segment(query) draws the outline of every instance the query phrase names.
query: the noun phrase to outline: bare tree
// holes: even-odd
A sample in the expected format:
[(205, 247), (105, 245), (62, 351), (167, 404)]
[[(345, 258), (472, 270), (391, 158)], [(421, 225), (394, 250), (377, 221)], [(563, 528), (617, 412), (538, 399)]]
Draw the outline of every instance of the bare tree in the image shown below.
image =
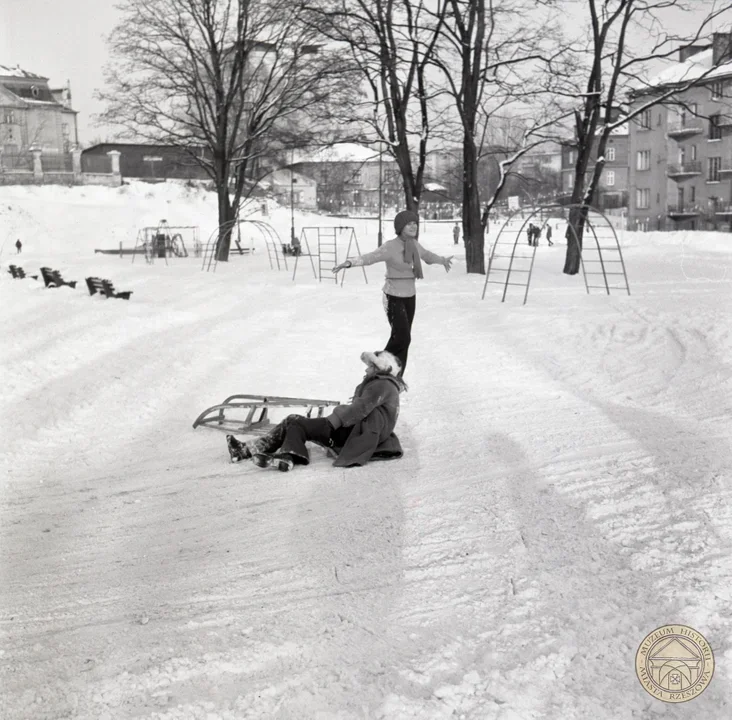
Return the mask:
[(127, 137), (172, 145), (189, 154), (192, 162), (201, 166), (214, 183), (218, 196), (219, 241), (217, 259), (228, 260), (231, 227), (237, 216), (240, 201), (248, 195), (256, 182), (272, 169), (262, 160), (275, 149), (301, 142), (308, 129), (303, 118), (328, 97), (332, 83), (340, 82), (339, 63), (317, 46), (317, 34), (302, 23), (302, 8), (298, 0), (121, 0), (122, 18), (111, 37), (113, 60), (107, 72), (107, 89), (99, 95), (107, 104), (101, 119), (108, 125), (121, 127)]
[[(572, 275), (578, 273), (580, 266), (583, 233), (589, 211), (589, 205), (598, 185), (604, 165), (607, 142), (613, 130), (643, 113), (654, 106), (672, 101), (686, 90), (704, 80), (709, 71), (662, 86), (650, 88), (643, 81), (651, 62), (667, 59), (681, 50), (693, 46), (707, 32), (715, 19), (729, 10), (729, 4), (712, 5), (706, 15), (683, 37), (664, 32), (663, 13), (670, 10), (689, 11), (692, 6), (683, 0), (580, 0), (580, 5), (586, 8), (590, 30), (586, 46), (566, 55), (564, 68), (556, 67), (557, 77), (567, 77), (567, 84), (559, 91), (566, 97), (580, 97), (580, 103), (574, 111), (575, 136), (577, 152), (567, 237), (567, 248), (563, 273)], [(631, 39), (634, 33), (642, 39), (642, 50), (633, 51)], [(627, 104), (643, 90), (643, 102)], [(582, 78), (583, 87), (577, 84), (577, 77)], [(583, 65), (585, 73), (579, 73), (577, 68)], [(598, 158), (590, 168), (593, 157)]]
[(394, 159), (400, 171), (406, 206), (410, 210), (418, 210), (423, 183), (430, 132), (430, 98), (428, 91), (427, 70), (444, 20), (442, 11), (427, 13), (426, 6), (434, 4), (429, 0), (311, 0), (308, 6), (310, 22), (331, 40), (348, 49), (353, 67), (361, 78), (360, 86), (368, 92), (365, 100), (359, 100), (357, 88), (351, 95), (348, 102), (339, 106), (340, 120), (351, 125), (359, 138), (381, 143)]
[[(552, 74), (548, 72), (555, 57), (561, 53), (561, 48), (547, 49), (553, 34), (549, 16), (538, 11), (546, 3), (524, 0), (440, 0), (435, 13), (444, 20), (438, 50), (431, 56), (431, 62), (440, 69), (459, 121), (463, 155), (463, 235), (466, 248), (467, 272), (484, 273), (484, 236), (490, 211), (504, 186), (511, 167), (527, 152), (550, 137), (550, 131), (562, 114), (554, 108), (551, 94)], [(495, 151), (497, 146), (503, 158), (498, 162), (499, 182), (481, 212), (478, 169), (481, 155)], [(507, 143), (497, 144), (488, 142), (494, 119), (503, 116), (522, 116), (522, 132)], [(543, 105), (541, 114), (536, 110), (539, 103)]]

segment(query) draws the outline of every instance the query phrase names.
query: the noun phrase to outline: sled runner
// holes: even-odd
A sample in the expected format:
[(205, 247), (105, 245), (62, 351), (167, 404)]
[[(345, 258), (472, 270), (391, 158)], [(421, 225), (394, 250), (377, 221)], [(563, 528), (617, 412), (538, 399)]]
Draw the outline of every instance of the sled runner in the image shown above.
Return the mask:
[(193, 424), (193, 428), (204, 426), (225, 431), (230, 434), (265, 434), (274, 424), (268, 417), (268, 408), (295, 408), (306, 409), (306, 417), (322, 417), (326, 407), (340, 405), (340, 401), (256, 395), (232, 395), (220, 404), (212, 406), (200, 414)]

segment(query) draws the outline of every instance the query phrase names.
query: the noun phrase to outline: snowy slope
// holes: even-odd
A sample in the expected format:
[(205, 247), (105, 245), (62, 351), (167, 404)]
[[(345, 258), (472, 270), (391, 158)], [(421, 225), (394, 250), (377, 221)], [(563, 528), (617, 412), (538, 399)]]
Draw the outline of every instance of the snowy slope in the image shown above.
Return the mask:
[[(348, 399), (362, 374), (359, 352), (382, 347), (388, 334), (380, 298), (381, 268), (349, 272), (343, 287), (315, 281), (304, 257), (293, 284), (291, 271), (271, 270), (263, 241), (254, 237), (255, 253), (203, 273), (200, 258), (145, 261), (93, 254), (94, 248), (134, 244), (138, 228), (166, 217), (171, 224), (199, 223), (203, 240), (213, 231), (214, 198), (181, 186), (134, 184), (120, 189), (2, 188), (1, 367), (3, 380), (0, 533), (0, 718), (21, 718), (189, 718), (562, 720), (702, 717), (722, 720), (732, 714), (732, 334), (732, 246), (726, 234), (624, 234), (632, 295), (586, 295), (581, 278), (562, 276), (563, 246), (539, 248), (529, 303), (522, 308), (518, 294), (502, 305), (494, 288), (482, 301), (483, 276), (466, 275), (462, 250), (451, 273), (429, 266), (419, 286), (417, 315), (398, 432), (406, 453), (400, 461), (339, 470), (316, 448), (312, 465), (285, 474), (229, 463), (223, 432), (190, 426), (202, 409), (242, 392)], [(666, 705), (648, 696), (635, 676), (634, 653), (650, 630), (669, 623), (686, 623), (703, 633), (716, 652), (716, 676), (702, 696), (682, 705)], [(82, 286), (47, 290), (37, 280), (12, 280), (4, 269), (17, 260), (30, 272), (48, 263)], [(88, 296), (82, 278), (91, 274), (109, 277), (120, 290), (134, 290), (130, 302)], [(427, 226), (423, 243), (440, 254), (452, 254), (451, 224)], [(375, 247), (375, 222), (356, 222), (361, 250)], [(287, 209), (275, 209), (268, 220), (287, 238), (290, 219)], [(345, 224), (345, 220), (296, 217), (297, 224)], [(26, 244), (21, 257), (13, 255), (16, 236)]]

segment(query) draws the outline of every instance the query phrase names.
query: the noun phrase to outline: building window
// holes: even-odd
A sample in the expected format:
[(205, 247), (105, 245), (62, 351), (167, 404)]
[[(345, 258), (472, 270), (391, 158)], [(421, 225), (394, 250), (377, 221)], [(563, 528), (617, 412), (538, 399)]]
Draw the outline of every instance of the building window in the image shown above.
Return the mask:
[(39, 90), (37, 86), (33, 85), (32, 87), (31, 85), (31, 93), (34, 98), (38, 98), (39, 96)]
[(692, 162), (697, 160), (697, 146), (695, 145), (691, 145), (690, 148), (690, 154)]
[(640, 189), (636, 189), (636, 205), (637, 209), (648, 209), (650, 206), (650, 189), (646, 188), (642, 189), (638, 188)]
[(693, 127), (697, 126), (696, 120), (697, 120), (697, 103), (691, 103), (686, 106), (680, 108), (678, 112), (679, 123), (680, 127), (686, 128), (687, 127)]
[(568, 153), (568, 163), (571, 165), (575, 164), (575, 163), (577, 159), (575, 150), (570, 150)]
[(614, 186), (615, 184), (615, 172), (611, 170), (607, 170), (609, 171), (606, 171), (606, 177), (605, 182), (607, 186)]
[(14, 111), (10, 110), (5, 110), (4, 113), (4, 123), (7, 124), (15, 124), (15, 118)]
[(709, 157), (708, 160), (708, 171), (707, 182), (716, 182), (720, 181), (721, 157)]
[(711, 84), (711, 100), (718, 100), (722, 98), (724, 94), (724, 81), (716, 81)]
[(574, 188), (574, 175), (570, 173), (569, 175), (568, 173), (568, 187), (570, 190)]
[(612, 162), (614, 162), (616, 158), (616, 151), (614, 147), (611, 147), (607, 149), (606, 157), (607, 155), (607, 161)]
[(721, 139), (722, 135), (722, 129), (720, 126), (720, 114), (709, 115), (709, 140), (716, 140)]
[(651, 113), (650, 109), (646, 109), (638, 115), (638, 123), (641, 129), (650, 129), (652, 120), (651, 119)]
[(650, 150), (643, 150), (637, 151), (636, 160), (636, 170), (640, 171), (649, 170), (650, 168), (650, 163), (651, 155)]
[(696, 190), (695, 186), (691, 186), (690, 191), (690, 202), (693, 203), (696, 201)]

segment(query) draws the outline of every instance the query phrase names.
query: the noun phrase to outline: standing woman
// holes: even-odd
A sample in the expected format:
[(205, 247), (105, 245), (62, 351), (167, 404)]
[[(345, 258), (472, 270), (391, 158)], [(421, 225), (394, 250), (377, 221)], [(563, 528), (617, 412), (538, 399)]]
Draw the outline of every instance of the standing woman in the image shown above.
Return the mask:
[(382, 262), (386, 263), (386, 273), (384, 289), (384, 303), (388, 321), (391, 327), (391, 334), (385, 350), (396, 356), (401, 362), (401, 376), (406, 368), (408, 352), (411, 341), (411, 329), (416, 307), (416, 288), (415, 279), (423, 277), (421, 260), (429, 264), (442, 264), (449, 273), (453, 257), (442, 257), (422, 247), (417, 240), (420, 219), (416, 213), (409, 211), (402, 211), (394, 218), (394, 226), (397, 237), (388, 241), (374, 251), (345, 261), (333, 269), (333, 272), (356, 266), (364, 266)]

